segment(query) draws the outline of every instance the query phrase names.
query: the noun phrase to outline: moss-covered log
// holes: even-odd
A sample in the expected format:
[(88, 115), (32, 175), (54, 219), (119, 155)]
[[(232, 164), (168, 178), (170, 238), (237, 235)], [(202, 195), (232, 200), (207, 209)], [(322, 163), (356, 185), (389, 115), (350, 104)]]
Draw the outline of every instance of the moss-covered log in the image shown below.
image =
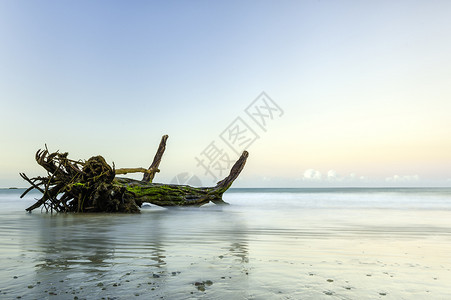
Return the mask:
[[(137, 213), (144, 202), (162, 206), (200, 206), (210, 202), (218, 204), (224, 203), (221, 196), (231, 185), (241, 172), (248, 156), (248, 152), (244, 152), (232, 168), (228, 176), (213, 187), (193, 187), (185, 185), (160, 184), (151, 182), (158, 171), (159, 165), (166, 146), (167, 135), (164, 135), (161, 141), (153, 162), (149, 169), (135, 168), (116, 169), (108, 165), (102, 156), (95, 156), (86, 161), (67, 159), (68, 153), (50, 153), (47, 148), (36, 153), (36, 161), (48, 172), (48, 176), (29, 178), (23, 173), (19, 174), (32, 186), (23, 193), (21, 198), (34, 188), (42, 192), (42, 197), (34, 204), (26, 209), (30, 212), (39, 207), (51, 212), (120, 212)], [(142, 181), (126, 178), (117, 178), (115, 174), (124, 174), (132, 172), (141, 172), (145, 174)]]
[(223, 180), (219, 182), (213, 187), (194, 187), (186, 185), (163, 184), (155, 183), (148, 183), (141, 181), (125, 178), (116, 178), (113, 183), (118, 187), (125, 187), (128, 193), (132, 194), (138, 206), (145, 202), (161, 206), (200, 206), (210, 202), (217, 204), (226, 204), (222, 199), (223, 193), (228, 189), (243, 169), (249, 153), (245, 150), (241, 156), (232, 168), (229, 175)]

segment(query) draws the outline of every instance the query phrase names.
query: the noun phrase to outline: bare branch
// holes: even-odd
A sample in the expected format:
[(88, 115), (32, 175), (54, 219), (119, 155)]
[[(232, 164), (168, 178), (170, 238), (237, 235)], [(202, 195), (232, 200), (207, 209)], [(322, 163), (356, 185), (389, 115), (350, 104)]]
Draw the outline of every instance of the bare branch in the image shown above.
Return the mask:
[(161, 140), (160, 144), (156, 153), (153, 161), (148, 170), (152, 170), (152, 172), (143, 174), (143, 178), (142, 181), (147, 182), (152, 182), (157, 171), (162, 158), (164, 152), (166, 148), (166, 142), (168, 138), (168, 135), (164, 135)]

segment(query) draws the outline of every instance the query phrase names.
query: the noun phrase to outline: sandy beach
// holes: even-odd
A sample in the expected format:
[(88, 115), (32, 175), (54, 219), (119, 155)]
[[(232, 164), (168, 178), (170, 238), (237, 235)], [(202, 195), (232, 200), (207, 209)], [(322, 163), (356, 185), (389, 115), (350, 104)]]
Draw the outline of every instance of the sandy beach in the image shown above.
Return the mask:
[(451, 197), (448, 190), (370, 192), (363, 190), (340, 192), (332, 190), (320, 192), (297, 190), (244, 190), (236, 189), (224, 195), (230, 206), (209, 205), (201, 208), (164, 209), (156, 207), (146, 207), (140, 215), (85, 214), (81, 215), (53, 215), (36, 212), (26, 214), (23, 209), (33, 201), (32, 197), (19, 201), (20, 190), (2, 190), (0, 196), (3, 209), (0, 215), (0, 260), (2, 267), (0, 274), (0, 294), (2, 299), (225, 299), (443, 299), (450, 295), (449, 284), (451, 277)]

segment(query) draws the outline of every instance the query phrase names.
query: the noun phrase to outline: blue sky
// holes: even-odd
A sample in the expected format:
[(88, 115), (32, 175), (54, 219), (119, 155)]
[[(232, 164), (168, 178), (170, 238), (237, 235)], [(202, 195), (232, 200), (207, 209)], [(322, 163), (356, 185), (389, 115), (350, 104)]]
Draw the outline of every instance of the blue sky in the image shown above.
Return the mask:
[[(239, 116), (260, 137), (248, 147), (250, 154), (248, 163), (236, 186), (451, 186), (451, 73), (451, 20), (451, 3), (447, 1), (118, 1), (18, 1), (0, 0), (0, 120), (2, 145), (0, 154), (0, 186), (24, 186), (17, 173), (25, 171), (31, 175), (43, 174), (34, 161), (34, 152), (46, 143), (50, 150), (68, 151), (74, 159), (100, 154), (118, 167), (147, 167), (162, 135), (169, 134), (168, 146), (156, 181), (169, 183), (176, 174), (186, 172), (198, 176), (206, 186), (215, 181), (195, 160), (214, 141), (220, 150), (234, 160), (236, 155), (219, 136)], [(268, 121), (264, 132), (244, 111), (263, 90), (284, 111)]]

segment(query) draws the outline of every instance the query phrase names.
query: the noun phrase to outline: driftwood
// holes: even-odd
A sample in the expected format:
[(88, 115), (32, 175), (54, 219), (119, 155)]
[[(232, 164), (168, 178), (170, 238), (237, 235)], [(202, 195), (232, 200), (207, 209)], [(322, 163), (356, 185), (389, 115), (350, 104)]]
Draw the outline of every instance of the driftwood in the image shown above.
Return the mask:
[[(222, 199), (223, 193), (232, 185), (233, 181), (237, 178), (244, 167), (248, 156), (248, 151), (244, 152), (231, 169), (230, 174), (213, 187), (194, 187), (186, 185), (180, 185), (152, 183), (166, 147), (167, 134), (161, 140), (159, 147), (152, 163), (148, 169), (142, 168), (130, 168), (116, 169), (108, 165), (102, 156), (95, 156), (85, 161), (80, 160), (76, 161), (68, 158), (68, 153), (50, 152), (46, 149), (37, 151), (36, 160), (47, 172), (49, 176), (29, 178), (23, 173), (19, 175), (31, 185), (21, 196), (25, 196), (31, 189), (36, 189), (42, 193), (42, 197), (34, 204), (26, 209), (29, 212), (40, 207), (51, 212), (122, 212), (137, 213), (144, 202), (160, 206), (200, 206), (210, 202), (217, 204), (226, 204)], [(136, 172), (144, 173), (142, 181), (127, 178), (115, 177), (119, 174), (135, 173)]]

